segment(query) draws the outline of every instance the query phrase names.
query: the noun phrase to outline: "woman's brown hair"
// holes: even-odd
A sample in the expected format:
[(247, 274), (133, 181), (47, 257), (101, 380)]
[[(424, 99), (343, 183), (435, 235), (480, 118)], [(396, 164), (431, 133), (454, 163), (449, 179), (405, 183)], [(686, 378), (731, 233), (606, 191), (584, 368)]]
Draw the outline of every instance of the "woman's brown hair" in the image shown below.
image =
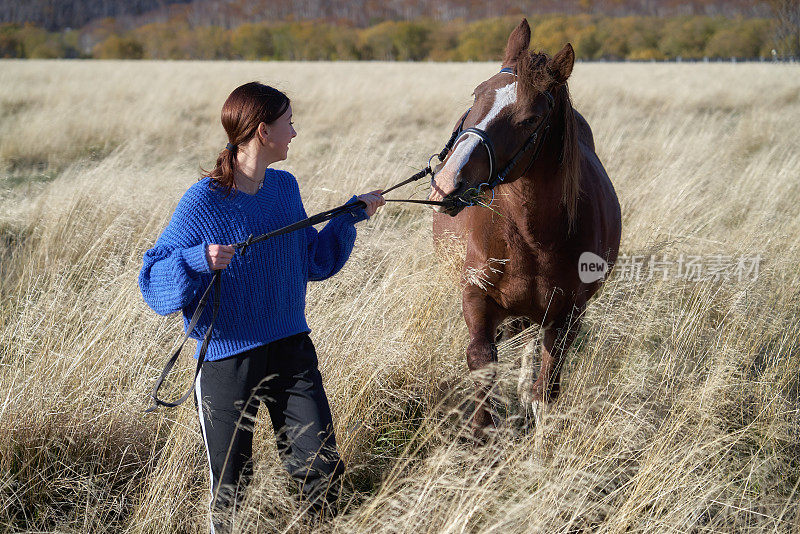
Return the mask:
[(221, 121), (229, 140), (228, 145), (219, 154), (214, 169), (210, 172), (203, 171), (205, 175), (211, 177), (212, 185), (225, 191), (226, 196), (235, 188), (234, 173), (237, 164), (236, 155), (241, 144), (246, 143), (254, 136), (260, 123), (270, 124), (279, 118), (289, 108), (290, 100), (283, 92), (259, 82), (250, 82), (236, 88), (229, 96), (223, 106), (221, 114)]

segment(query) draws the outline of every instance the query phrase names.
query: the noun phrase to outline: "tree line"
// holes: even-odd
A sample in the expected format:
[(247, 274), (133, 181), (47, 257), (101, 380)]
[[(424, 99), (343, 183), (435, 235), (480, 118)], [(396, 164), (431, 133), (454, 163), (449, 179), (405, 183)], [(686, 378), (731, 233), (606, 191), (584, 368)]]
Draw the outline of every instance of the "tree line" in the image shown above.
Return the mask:
[[(0, 57), (15, 58), (180, 59), (309, 60), (483, 61), (501, 58), (507, 37), (522, 16), (517, 15), (472, 21), (457, 20), (446, 22), (424, 19), (409, 21), (385, 21), (364, 28), (318, 21), (243, 24), (228, 28), (216, 25), (193, 25), (181, 17), (151, 23), (122, 31), (113, 19), (106, 19), (81, 30), (48, 31), (32, 24), (0, 24)], [(552, 53), (571, 41), (580, 60), (642, 60), (771, 57), (773, 48), (787, 56), (800, 56), (800, 46), (795, 35), (777, 32), (775, 21), (764, 18), (689, 16), (661, 17), (639, 16), (613, 17), (583, 14), (579, 15), (541, 15), (530, 17), (533, 47)]]
[(348, 24), (362, 28), (384, 21), (412, 21), (423, 17), (442, 22), (458, 19), (469, 21), (522, 13), (533, 15), (560, 13), (569, 14), (588, 13), (607, 16), (630, 16), (717, 15), (755, 17), (770, 16), (769, 2), (797, 0), (491, 0), (370, 0), (363, 2), (348, 0), (56, 0), (0, 0), (0, 23), (31, 23), (51, 31), (82, 27), (100, 18), (113, 17), (126, 29), (154, 22), (162, 22), (170, 18), (182, 18), (196, 25), (216, 25), (228, 29), (245, 23), (314, 20)]
[(82, 27), (92, 20), (107, 17), (134, 16), (165, 9), (170, 4), (175, 4), (186, 0), (0, 0), (0, 22), (19, 23), (31, 23), (49, 30), (59, 30)]

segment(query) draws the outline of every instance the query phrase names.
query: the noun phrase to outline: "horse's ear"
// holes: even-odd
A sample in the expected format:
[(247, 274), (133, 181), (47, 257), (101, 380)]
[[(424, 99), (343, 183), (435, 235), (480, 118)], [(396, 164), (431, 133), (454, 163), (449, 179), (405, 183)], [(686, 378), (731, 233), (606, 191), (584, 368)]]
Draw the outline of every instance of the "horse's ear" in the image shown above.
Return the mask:
[(573, 69), (575, 57), (573, 48), (569, 42), (564, 47), (549, 60), (546, 68), (558, 85), (563, 85), (570, 76)]
[(523, 18), (519, 25), (511, 33), (508, 40), (504, 58), (502, 63), (503, 67), (510, 67), (514, 65), (521, 54), (525, 52), (529, 48), (531, 36), (531, 30), (529, 25), (527, 19)]

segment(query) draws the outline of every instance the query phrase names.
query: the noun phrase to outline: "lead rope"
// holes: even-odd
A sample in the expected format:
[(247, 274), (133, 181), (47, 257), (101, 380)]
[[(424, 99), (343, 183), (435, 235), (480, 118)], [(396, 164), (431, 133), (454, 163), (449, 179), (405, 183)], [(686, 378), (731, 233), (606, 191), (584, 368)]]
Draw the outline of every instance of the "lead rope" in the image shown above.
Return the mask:
[[(220, 271), (216, 270), (209, 285), (204, 292), (181, 342), (167, 362), (151, 393), (153, 401), (150, 407), (145, 410), (145, 414), (156, 410), (158, 406), (176, 407), (183, 403), (191, 394), (194, 389), (196, 381), (203, 363), (211, 336), (213, 325), (217, 316), (221, 302), (221, 294)], [(214, 297), (212, 321), (207, 330), (203, 340), (196, 367), (194, 379), (191, 385), (184, 395), (174, 402), (164, 401), (158, 398), (158, 392), (164, 381), (173, 368), (182, 349), (197, 323), (205, 308), (212, 285), (214, 289)]]

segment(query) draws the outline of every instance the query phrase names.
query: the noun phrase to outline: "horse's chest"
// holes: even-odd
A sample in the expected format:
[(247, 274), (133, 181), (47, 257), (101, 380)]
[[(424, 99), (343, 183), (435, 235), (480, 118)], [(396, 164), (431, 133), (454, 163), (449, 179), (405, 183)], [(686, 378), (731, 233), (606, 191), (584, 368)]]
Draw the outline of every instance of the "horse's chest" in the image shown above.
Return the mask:
[(509, 246), (507, 242), (504, 248), (495, 247), (491, 250), (476, 250), (468, 251), (464, 279), (465, 283), (482, 290), (505, 310), (522, 315), (536, 315), (536, 310), (547, 305), (547, 295), (551, 292), (553, 287), (563, 287), (565, 282), (562, 277), (564, 269), (558, 269), (560, 262), (555, 252), (542, 247), (536, 248), (520, 244), (516, 247)]

